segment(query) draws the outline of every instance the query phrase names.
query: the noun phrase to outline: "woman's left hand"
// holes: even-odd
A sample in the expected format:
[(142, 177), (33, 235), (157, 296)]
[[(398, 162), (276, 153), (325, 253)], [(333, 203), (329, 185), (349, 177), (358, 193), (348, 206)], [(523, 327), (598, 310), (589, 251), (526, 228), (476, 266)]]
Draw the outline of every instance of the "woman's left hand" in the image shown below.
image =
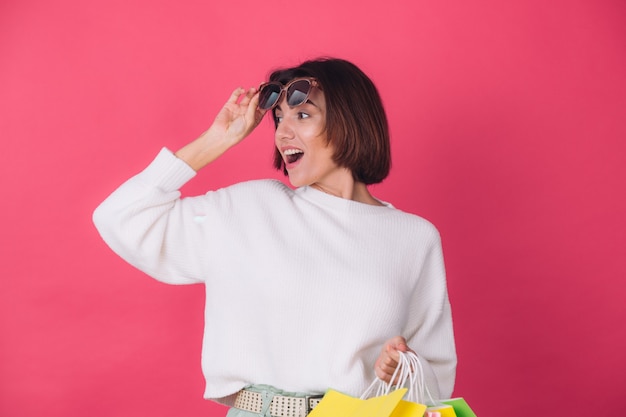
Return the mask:
[(401, 336), (396, 336), (385, 343), (381, 352), (375, 364), (375, 372), (377, 377), (385, 382), (389, 383), (398, 364), (399, 358), (399, 352), (413, 352), (408, 346), (405, 338)]

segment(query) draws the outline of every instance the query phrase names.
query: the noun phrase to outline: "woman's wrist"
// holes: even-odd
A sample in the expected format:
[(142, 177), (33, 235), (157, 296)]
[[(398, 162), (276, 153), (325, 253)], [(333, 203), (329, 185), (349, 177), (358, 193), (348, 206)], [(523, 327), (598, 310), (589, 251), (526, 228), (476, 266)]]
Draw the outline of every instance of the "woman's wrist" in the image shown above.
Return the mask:
[(187, 163), (193, 170), (198, 171), (218, 158), (233, 145), (227, 141), (224, 135), (217, 135), (212, 133), (210, 129), (195, 140), (184, 146), (175, 153), (177, 157)]

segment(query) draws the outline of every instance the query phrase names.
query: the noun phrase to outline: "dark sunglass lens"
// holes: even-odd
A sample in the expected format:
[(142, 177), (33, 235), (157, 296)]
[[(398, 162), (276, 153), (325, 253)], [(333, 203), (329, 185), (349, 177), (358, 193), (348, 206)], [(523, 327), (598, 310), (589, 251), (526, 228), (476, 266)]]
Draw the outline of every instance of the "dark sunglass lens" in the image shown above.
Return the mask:
[(265, 110), (269, 109), (276, 104), (281, 92), (281, 87), (275, 84), (268, 84), (261, 88), (259, 95), (259, 108)]
[(299, 80), (291, 84), (287, 92), (287, 104), (291, 107), (299, 106), (305, 102), (308, 97), (311, 88), (311, 84), (309, 80)]

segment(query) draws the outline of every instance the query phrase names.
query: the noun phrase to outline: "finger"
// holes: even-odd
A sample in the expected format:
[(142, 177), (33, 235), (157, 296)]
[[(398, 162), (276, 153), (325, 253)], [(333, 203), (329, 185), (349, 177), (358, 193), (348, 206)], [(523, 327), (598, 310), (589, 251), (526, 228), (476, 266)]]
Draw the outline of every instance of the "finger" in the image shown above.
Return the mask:
[(407, 348), (407, 342), (405, 338), (401, 336), (396, 336), (388, 341), (388, 344), (399, 350), (402, 350), (401, 347)]
[(394, 367), (390, 367), (383, 365), (381, 365), (377, 370), (383, 377), (384, 380), (389, 381), (394, 373), (396, 368)]
[(246, 90), (241, 87), (237, 87), (232, 93), (227, 102), (228, 103), (236, 104), (238, 102), (239, 98), (245, 91)]
[(385, 354), (381, 354), (377, 360), (375, 364), (374, 369), (375, 373), (380, 379), (385, 380), (389, 378), (389, 366), (390, 365), (386, 364), (387, 357), (383, 355)]
[(392, 374), (398, 365), (398, 362), (399, 356), (394, 358), (390, 355), (385, 355), (380, 362), (380, 368), (384, 371)]
[(251, 88), (247, 90), (245, 90), (245, 94), (241, 100), (240, 105), (244, 106), (248, 106), (250, 103), (256, 92), (256, 88)]
[(396, 368), (398, 364), (398, 359), (400, 358), (395, 358), (390, 355), (390, 351), (386, 349), (381, 352), (381, 353), (375, 364), (375, 368), (386, 374), (392, 374)]
[(375, 370), (375, 373), (377, 377), (381, 380), (385, 382), (389, 382), (391, 378), (391, 375), (385, 372), (381, 369), (378, 366)]
[(397, 361), (399, 360), (400, 352), (407, 353), (410, 349), (406, 341), (403, 337), (397, 337), (390, 340), (389, 342), (385, 347), (386, 352)]
[(396, 368), (396, 366), (390, 366), (386, 364), (382, 361), (381, 363), (375, 370), (376, 375), (382, 380), (386, 382), (390, 382)]
[(258, 108), (259, 96), (258, 91), (257, 93), (255, 89), (255, 92), (251, 98), (246, 112), (247, 117), (253, 117), (256, 125), (258, 125), (267, 111), (268, 110), (263, 110)]

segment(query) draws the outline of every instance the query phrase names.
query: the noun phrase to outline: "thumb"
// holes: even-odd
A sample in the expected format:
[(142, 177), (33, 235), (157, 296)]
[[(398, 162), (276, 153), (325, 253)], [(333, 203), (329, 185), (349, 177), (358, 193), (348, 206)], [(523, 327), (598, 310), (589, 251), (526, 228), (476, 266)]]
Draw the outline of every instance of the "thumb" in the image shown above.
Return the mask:
[(405, 338), (400, 336), (399, 336), (390, 340), (388, 345), (387, 346), (387, 350), (388, 352), (392, 350), (403, 352), (407, 352), (409, 350), (407, 342)]

